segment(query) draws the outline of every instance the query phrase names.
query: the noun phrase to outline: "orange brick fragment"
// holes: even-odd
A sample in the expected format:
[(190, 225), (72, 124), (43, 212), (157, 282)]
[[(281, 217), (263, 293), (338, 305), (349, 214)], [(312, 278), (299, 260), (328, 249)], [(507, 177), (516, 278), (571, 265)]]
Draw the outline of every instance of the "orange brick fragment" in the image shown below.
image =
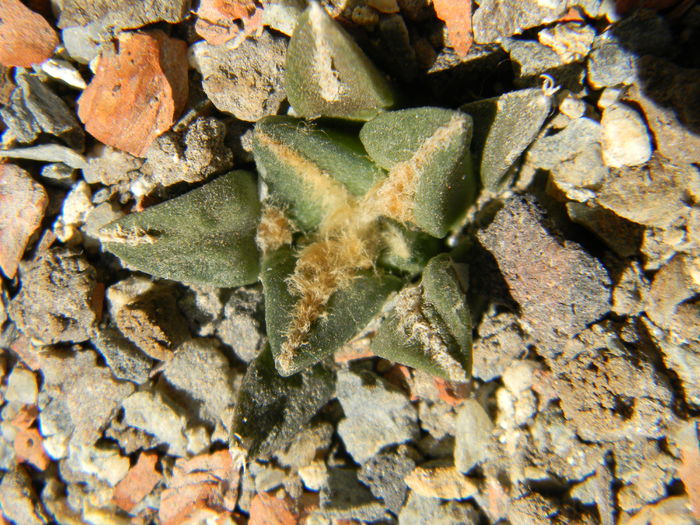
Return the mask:
[[(198, 18), (195, 25), (195, 31), (211, 45), (220, 45), (240, 35), (244, 38), (250, 35), (256, 30), (262, 26), (262, 17), (263, 9), (256, 6), (254, 0), (201, 0), (197, 13)], [(240, 21), (243, 27), (239, 26)]]
[(48, 467), (51, 461), (43, 447), (43, 439), (36, 428), (31, 428), (17, 432), (14, 442), (14, 448), (16, 457), (19, 462), (29, 462), (37, 468), (43, 471)]
[(469, 387), (467, 383), (458, 383), (445, 380), (438, 378), (434, 379), (438, 392), (439, 398), (452, 406), (456, 406), (460, 404), (468, 397), (469, 391)]
[(12, 164), (0, 164), (0, 267), (5, 275), (9, 278), (14, 278), (20, 261), (31, 236), (40, 225), (48, 203), (48, 197), (42, 186), (33, 180), (31, 176), (24, 170)]
[(293, 502), (287, 495), (283, 498), (279, 498), (274, 495), (263, 492), (260, 492), (252, 499), (250, 507), (250, 516), (249, 525), (296, 525), (299, 520), (294, 508)]
[(164, 525), (177, 525), (183, 523), (192, 523), (205, 521), (213, 516), (228, 515), (234, 510), (238, 493), (239, 471), (227, 449), (210, 454), (202, 454), (191, 459), (177, 461), (167, 489), (162, 492), (159, 514), (160, 522)]
[(697, 424), (690, 423), (684, 433), (684, 438), (680, 442), (681, 465), (678, 469), (678, 473), (685, 487), (686, 492), (688, 495), (694, 518), (700, 519), (700, 451), (699, 430)]
[(30, 428), (36, 419), (38, 415), (38, 407), (34, 405), (26, 405), (19, 409), (15, 417), (9, 422), (19, 430), (25, 430)]
[(463, 0), (459, 1), (451, 0), (434, 0), (433, 3), (437, 17), (445, 22), (447, 29), (449, 42), (459, 56), (466, 56), (473, 42), (472, 23), (472, 11), (471, 0)]
[(169, 129), (184, 108), (187, 101), (188, 89), (186, 42), (166, 36), (160, 29), (146, 32), (120, 33), (116, 50), (107, 48), (100, 58), (95, 76), (78, 101), (78, 115), (89, 133), (105, 144), (127, 152), (135, 156), (143, 157), (155, 138)]
[(157, 472), (155, 468), (158, 458), (157, 452), (142, 452), (139, 456), (137, 463), (132, 467), (124, 478), (116, 485), (113, 495), (113, 501), (120, 508), (128, 512), (130, 511), (149, 494), (160, 480), (162, 476)]
[(52, 56), (54, 48), (58, 45), (59, 41), (56, 33), (46, 20), (40, 15), (32, 11), (18, 0), (1, 0), (0, 5), (0, 64), (10, 67), (27, 67), (43, 62)]

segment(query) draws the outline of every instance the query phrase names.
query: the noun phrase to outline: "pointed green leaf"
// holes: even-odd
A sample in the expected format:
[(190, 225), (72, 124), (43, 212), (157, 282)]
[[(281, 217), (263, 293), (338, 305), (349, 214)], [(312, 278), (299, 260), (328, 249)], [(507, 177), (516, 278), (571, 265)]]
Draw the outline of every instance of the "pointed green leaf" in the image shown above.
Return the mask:
[(253, 150), (258, 170), (276, 198), (289, 205), (292, 216), (303, 229), (313, 229), (330, 213), (348, 204), (356, 197), (360, 197), (387, 175), (369, 159), (357, 137), (347, 132), (327, 126), (323, 127), (294, 118), (279, 116), (263, 118), (256, 124), (253, 142)]
[(327, 116), (357, 120), (367, 120), (393, 105), (393, 95), (387, 81), (348, 34), (325, 11), (318, 3), (312, 1), (309, 7), (299, 18), (289, 45), (286, 63), (286, 92), (291, 105), (298, 114), (305, 117)]
[(250, 172), (234, 171), (184, 195), (114, 221), (100, 230), (100, 239), (104, 248), (119, 257), (126, 266), (155, 276), (189, 283), (225, 287), (240, 286), (258, 281), (259, 256), (255, 241), (255, 236), (260, 210), (256, 180)]
[(296, 261), (289, 249), (281, 249), (265, 258), (261, 274), (265, 295), (266, 324), (269, 340), (279, 373), (286, 376), (294, 373), (325, 358), (351, 339), (379, 313), (389, 294), (400, 287), (401, 281), (396, 277), (365, 271), (359, 272), (348, 287), (342, 288), (333, 293), (322, 315), (311, 324), (304, 342), (300, 345), (290, 349), (291, 354), (290, 358), (283, 358), (283, 347), (293, 324), (299, 322), (294, 316), (297, 299), (289, 290), (289, 277), (293, 273)]
[(466, 381), (471, 375), (471, 321), (462, 282), (452, 261), (446, 253), (433, 257), (426, 267), (420, 284), (406, 287), (398, 295), (394, 309), (382, 325), (372, 341), (372, 350), (379, 356), (423, 370), (436, 376), (455, 381)]
[(232, 432), (234, 445), (247, 451), (250, 459), (271, 454), (292, 439), (299, 431), (331, 398), (335, 389), (335, 374), (322, 363), (297, 374), (285, 378), (278, 374), (269, 347), (265, 348), (248, 367), (236, 400)]
[(463, 111), (471, 115), (474, 121), (474, 137), (472, 147), (479, 168), (482, 185), (486, 188), (495, 191), (505, 182), (504, 178), (516, 161), (536, 137), (551, 109), (551, 97), (544, 94), (541, 88), (532, 88), (512, 92), (493, 98), (470, 103), (460, 107)]
[(360, 131), (360, 138), (370, 157), (377, 163), (389, 171), (388, 179), (384, 183), (385, 188), (378, 191), (377, 203), (384, 208), (384, 214), (400, 222), (410, 222), (427, 233), (436, 237), (444, 237), (475, 197), (475, 182), (472, 176), (469, 146), (471, 135), (471, 118), (462, 112), (437, 108), (425, 107), (383, 113), (365, 124)]

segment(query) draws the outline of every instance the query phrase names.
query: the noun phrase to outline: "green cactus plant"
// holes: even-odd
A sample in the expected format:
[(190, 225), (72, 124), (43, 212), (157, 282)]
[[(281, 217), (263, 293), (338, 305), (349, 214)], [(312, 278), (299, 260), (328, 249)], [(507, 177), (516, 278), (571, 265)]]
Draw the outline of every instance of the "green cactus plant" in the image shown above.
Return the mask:
[[(394, 101), (385, 80), (343, 30), (315, 3), (301, 17), (290, 43), (286, 74), (288, 97), (297, 114), (365, 121), (359, 130), (335, 121), (314, 121), (284, 116), (269, 116), (256, 123), (253, 138), (253, 154), (265, 198), (261, 203), (252, 173), (233, 172), (173, 200), (118, 220), (102, 229), (103, 246), (130, 267), (164, 278), (228, 288), (261, 281), (264, 293), (268, 346), (250, 366), (239, 396), (233, 428), (236, 441), (252, 455), (264, 454), (310, 418), (332, 394), (333, 374), (323, 361), (375, 320), (381, 323), (372, 347), (377, 354), (451, 380), (467, 381), (471, 373), (471, 329), (462, 268), (440, 251), (445, 236), (458, 224), (477, 193), (470, 158), (471, 117), (460, 111), (429, 107), (387, 111)], [(422, 272), (418, 285), (411, 281)]]

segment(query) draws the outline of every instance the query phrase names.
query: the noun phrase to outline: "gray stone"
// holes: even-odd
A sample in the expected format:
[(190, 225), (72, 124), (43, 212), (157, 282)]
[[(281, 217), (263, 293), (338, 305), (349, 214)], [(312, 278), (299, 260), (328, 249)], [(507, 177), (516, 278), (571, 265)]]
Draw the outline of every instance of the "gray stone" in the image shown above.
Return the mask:
[(329, 472), (328, 484), (320, 491), (320, 506), (322, 514), (327, 518), (336, 519), (352, 519), (370, 522), (388, 518), (389, 516), (383, 504), (374, 498), (368, 489), (363, 486), (358, 480), (356, 471), (350, 469), (332, 468)]
[(557, 191), (572, 200), (585, 202), (595, 196), (595, 190), (599, 188), (603, 181), (608, 175), (608, 169), (603, 163), (600, 142), (601, 132), (599, 123), (585, 117), (570, 121), (564, 129), (553, 134), (540, 137), (528, 151), (520, 177), (521, 181), (520, 186), (529, 181), (537, 170), (545, 170), (551, 173), (550, 185)]
[(545, 28), (538, 33), (538, 38), (539, 42), (549, 47), (555, 51), (564, 64), (580, 61), (585, 58), (588, 54), (595, 38), (596, 32), (594, 28), (588, 25), (577, 22), (560, 23), (550, 28)]
[(131, 181), (140, 176), (141, 176), (140, 169), (143, 165), (144, 161), (127, 153), (99, 143), (98, 142), (89, 152), (87, 156), (87, 164), (82, 170), (85, 181), (91, 184), (101, 183), (107, 186)]
[(50, 522), (32, 486), (32, 480), (22, 467), (17, 467), (5, 473), (0, 482), (0, 506), (5, 517), (13, 523), (25, 525), (43, 525)]
[(439, 499), (421, 496), (413, 491), (409, 496), (408, 500), (398, 516), (398, 525), (423, 525), (427, 523), (434, 525), (453, 525), (457, 523), (464, 525), (477, 525), (482, 522), (481, 516), (474, 506), (466, 502), (450, 501), (444, 502)]
[(42, 434), (46, 436), (57, 434), (65, 436), (70, 434), (70, 442), (76, 444), (91, 444), (99, 439), (104, 429), (115, 415), (122, 400), (134, 390), (134, 384), (115, 380), (108, 368), (97, 365), (97, 353), (91, 350), (82, 350), (74, 352), (50, 351), (40, 354), (41, 370), (44, 375), (44, 387), (53, 398), (47, 407), (39, 415)]
[[(187, 319), (190, 327), (190, 331), (198, 336), (203, 337), (214, 335), (219, 324), (223, 309), (225, 293), (222, 289), (212, 287), (189, 285), (182, 296), (178, 300), (178, 306), (180, 310)], [(221, 338), (225, 343), (230, 345), (231, 343)]]
[(260, 351), (264, 343), (264, 334), (263, 294), (259, 288), (248, 287), (234, 290), (224, 307), (222, 319), (216, 328), (216, 334), (226, 344), (232, 347), (237, 356), (246, 363), (251, 362)]
[(17, 88), (12, 91), (8, 104), (0, 107), (0, 116), (6, 128), (4, 132), (2, 141), (4, 145), (17, 143), (22, 144), (29, 144), (33, 142), (41, 132), (41, 128), (32, 115), (27, 106), (21, 89)]
[(83, 169), (86, 165), (86, 161), (84, 157), (71, 148), (56, 144), (44, 144), (44, 145), (22, 148), (0, 149), (0, 157), (34, 160), (48, 162), (60, 162), (76, 169)]
[(176, 456), (185, 456), (187, 452), (187, 438), (185, 433), (186, 421), (179, 408), (177, 409), (158, 392), (142, 391), (133, 394), (124, 400), (122, 404), (124, 411), (124, 422), (128, 425), (141, 430), (156, 437), (159, 443), (168, 444), (168, 454)]
[(20, 329), (26, 334), (47, 344), (62, 342), (79, 342), (89, 339), (96, 318), (92, 306), (92, 297), (95, 292), (95, 271), (85, 258), (73, 251), (62, 249), (55, 249), (47, 252), (37, 259), (20, 264), (20, 277), (22, 284), (20, 292), (10, 303), (10, 315)]
[(455, 433), (455, 427), (456, 415), (451, 405), (442, 401), (434, 402), (427, 400), (420, 400), (418, 403), (418, 411), (421, 428), (431, 434), (435, 439), (440, 440), (448, 436), (453, 436)]
[(632, 84), (636, 78), (636, 58), (632, 53), (604, 34), (598, 37), (595, 41), (587, 62), (587, 77), (590, 84), (594, 89)]
[(221, 427), (228, 430), (233, 414), (233, 406), (236, 393), (237, 374), (231, 367), (228, 359), (215, 339), (193, 339), (180, 345), (170, 360), (163, 369), (164, 379), (188, 398), (188, 405), (195, 409), (199, 418), (214, 427)]
[(100, 47), (100, 33), (101, 27), (99, 23), (91, 23), (86, 25), (67, 27), (61, 30), (61, 39), (68, 53), (72, 59), (81, 64), (88, 64), (99, 55)]
[(113, 375), (118, 379), (130, 381), (137, 384), (144, 384), (149, 378), (149, 374), (154, 362), (151, 358), (145, 354), (134, 344), (113, 327), (98, 328), (93, 338), (94, 346), (104, 358)]
[(498, 312), (491, 310), (483, 316), (478, 328), (478, 337), (474, 340), (472, 374), (483, 381), (488, 382), (499, 377), (511, 362), (526, 351), (527, 345), (527, 338), (520, 327), (516, 315), (509, 312)]
[(628, 106), (617, 103), (609, 106), (603, 111), (601, 122), (601, 132), (602, 154), (603, 160), (608, 167), (617, 168), (628, 166), (636, 166), (646, 163), (651, 156), (652, 150), (651, 143), (647, 127), (639, 113)]
[(454, 459), (456, 468), (461, 472), (466, 474), (477, 465), (489, 457), (488, 444), (491, 438), (491, 433), (494, 425), (486, 411), (478, 401), (473, 399), (469, 399), (464, 401), (459, 408), (456, 425)]
[(70, 188), (77, 180), (77, 170), (62, 163), (52, 163), (44, 166), (41, 171), (41, 176), (49, 182), (63, 188)]
[(157, 138), (147, 152), (144, 170), (148, 171), (156, 183), (162, 186), (168, 186), (182, 182), (195, 183), (206, 179), (217, 173), (221, 173), (229, 169), (233, 164), (233, 156), (230, 150), (224, 144), (226, 129), (225, 125), (219, 120), (212, 118), (198, 117), (182, 132), (169, 131)]
[[(109, 223), (122, 217), (124, 213), (116, 202), (103, 202), (93, 207), (86, 212), (83, 225), (81, 229), (83, 238), (83, 245), (89, 250), (94, 251), (98, 251), (101, 245), (98, 232), (101, 228)], [(96, 193), (92, 199), (94, 204), (98, 199)]]
[(333, 426), (328, 423), (319, 423), (301, 429), (295, 436), (291, 442), (280, 450), (275, 455), (279, 463), (284, 466), (299, 469), (311, 463), (316, 458), (320, 451), (324, 451), (330, 446), (332, 435), (334, 430)]
[(536, 137), (551, 108), (551, 98), (538, 88), (534, 88), (507, 93), (498, 97), (468, 104), (461, 107), (463, 111), (472, 116), (474, 123), (474, 133), (471, 146), (479, 165), (482, 184), (488, 189), (497, 190), (504, 181), (504, 177), (520, 156)]
[(416, 411), (404, 394), (381, 378), (367, 371), (356, 372), (343, 370), (338, 373), (336, 395), (343, 408), (346, 417), (338, 424), (338, 431), (348, 451), (360, 465), (386, 446), (407, 441), (416, 436), (418, 431)]
[(84, 131), (75, 114), (62, 99), (53, 93), (46, 84), (36, 75), (23, 72), (15, 76), (19, 87), (22, 91), (26, 107), (43, 132), (57, 137), (62, 140), (73, 149), (82, 150), (84, 146)]
[(259, 492), (268, 492), (273, 490), (282, 485), (285, 480), (286, 476), (285, 472), (279, 468), (271, 465), (267, 465), (258, 469), (254, 472), (250, 471), (253, 473), (255, 480), (255, 489)]
[(62, 29), (73, 26), (84, 26), (91, 23), (98, 23), (99, 33), (102, 38), (124, 29), (134, 29), (158, 22), (179, 23), (189, 14), (191, 0), (175, 0), (171, 1), (151, 0), (145, 2), (137, 0), (120, 0), (116, 1), (108, 0), (64, 0), (57, 26)]
[(374, 496), (383, 500), (387, 508), (393, 513), (398, 515), (406, 499), (408, 489), (404, 481), (405, 476), (409, 474), (416, 466), (416, 460), (400, 449), (396, 451), (384, 451), (374, 456), (362, 465), (358, 477), (361, 482), (368, 486)]
[(506, 38), (501, 44), (509, 55), (514, 67), (516, 76), (521, 79), (535, 77), (555, 69), (563, 65), (560, 57), (549, 47), (535, 41)]
[(506, 37), (518, 34), (526, 29), (554, 21), (567, 12), (568, 2), (564, 0), (556, 0), (547, 2), (511, 0), (483, 0), (473, 16), (474, 39), (478, 43), (484, 44), (499, 41)]
[(283, 38), (274, 36), (264, 31), (260, 37), (247, 39), (234, 49), (232, 41), (218, 46), (213, 46), (205, 42), (196, 43), (191, 49), (194, 63), (202, 75), (204, 91), (219, 110), (232, 114), (238, 119), (253, 122), (265, 116), (276, 114), (286, 96), (284, 89), (284, 70), (286, 43)]
[[(520, 305), (523, 321), (529, 325), (532, 336), (545, 343), (542, 349), (547, 356), (557, 352), (558, 345), (581, 331), (589, 324), (608, 312), (610, 297), (610, 279), (604, 266), (574, 242), (564, 240), (554, 224), (549, 220), (533, 198), (514, 197), (498, 212), (490, 225), (476, 234), (479, 242), (492, 253), (497, 262), (514, 300)], [(516, 244), (511, 239), (519, 239)]]
[(128, 457), (122, 455), (118, 446), (112, 443), (97, 446), (83, 445), (70, 446), (69, 454), (65, 461), (61, 462), (61, 476), (65, 482), (79, 482), (94, 485), (95, 478), (107, 483), (112, 488), (125, 477), (130, 467), (130, 462)]

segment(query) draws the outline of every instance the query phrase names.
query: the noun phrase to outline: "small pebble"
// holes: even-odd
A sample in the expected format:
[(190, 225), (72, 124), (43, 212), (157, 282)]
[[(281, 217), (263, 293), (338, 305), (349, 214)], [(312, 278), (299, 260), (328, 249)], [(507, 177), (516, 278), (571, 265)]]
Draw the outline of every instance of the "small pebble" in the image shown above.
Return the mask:
[(610, 168), (620, 168), (626, 166), (636, 166), (646, 163), (651, 157), (651, 143), (647, 127), (639, 113), (630, 107), (616, 103), (605, 108), (601, 121), (602, 143), (602, 154), (604, 162)]

